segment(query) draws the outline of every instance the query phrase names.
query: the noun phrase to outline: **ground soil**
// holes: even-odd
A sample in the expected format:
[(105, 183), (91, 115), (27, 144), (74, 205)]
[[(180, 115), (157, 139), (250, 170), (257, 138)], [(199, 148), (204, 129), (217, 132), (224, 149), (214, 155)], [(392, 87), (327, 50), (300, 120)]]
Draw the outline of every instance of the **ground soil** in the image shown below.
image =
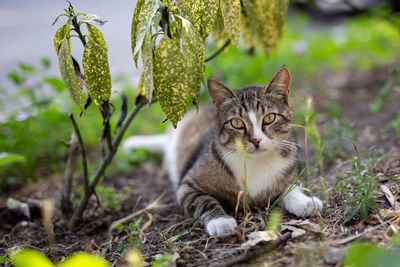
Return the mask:
[[(132, 191), (128, 198), (121, 200), (118, 211), (97, 207), (95, 197), (91, 200), (90, 204), (77, 228), (73, 232), (66, 229), (65, 222), (57, 204), (52, 220), (55, 234), (55, 244), (50, 247), (38, 207), (43, 199), (53, 197), (57, 201), (62, 188), (61, 181), (48, 180), (1, 196), (0, 223), (0, 255), (5, 255), (14, 248), (22, 246), (38, 249), (57, 263), (76, 251), (85, 251), (105, 257), (112, 265), (125, 266), (124, 249), (131, 249), (135, 246), (140, 248), (145, 262), (151, 264), (158, 255), (170, 253), (175, 255), (174, 264), (181, 266), (215, 265), (219, 266), (242, 265), (268, 263), (275, 266), (341, 266), (347, 245), (357, 240), (370, 240), (384, 244), (391, 235), (390, 225), (398, 229), (395, 218), (381, 213), (370, 217), (362, 222), (357, 215), (348, 225), (343, 225), (343, 220), (350, 211), (344, 194), (337, 190), (340, 181), (346, 178), (346, 171), (352, 168), (347, 160), (356, 154), (349, 142), (332, 162), (327, 162), (324, 166), (327, 190), (324, 195), (323, 183), (318, 171), (310, 178), (312, 193), (322, 199), (329, 198), (321, 215), (315, 214), (308, 220), (299, 219), (282, 210), (282, 226), (280, 235), (276, 241), (262, 242), (249, 248), (240, 247), (250, 232), (263, 229), (270, 214), (265, 211), (257, 211), (245, 220), (242, 213), (237, 214), (240, 231), (235, 235), (220, 237), (209, 237), (198, 222), (183, 217), (175, 200), (173, 189), (161, 166), (146, 164), (127, 173), (110, 174), (105, 177), (104, 184), (114, 186), (117, 190), (129, 185)], [(328, 122), (327, 107), (328, 100), (335, 100), (341, 108), (343, 124), (354, 124), (353, 133), (359, 151), (372, 147), (374, 152), (379, 156), (385, 157), (375, 165), (375, 172), (390, 176), (400, 174), (400, 143), (390, 122), (400, 109), (400, 92), (393, 89), (379, 116), (373, 116), (369, 109), (369, 102), (377, 97), (384, 83), (394, 75), (390, 73), (391, 66), (367, 72), (357, 71), (349, 71), (333, 74), (329, 72), (321, 73), (312, 86), (317, 89), (313, 93), (321, 127)], [(143, 215), (140, 233), (134, 236), (141, 243), (129, 242), (126, 232), (115, 229), (108, 235), (109, 226), (115, 221), (145, 208), (159, 197), (159, 207), (137, 216), (127, 222), (133, 222)], [(395, 211), (400, 190), (399, 179), (384, 179), (378, 183), (387, 186), (393, 195), (396, 203), (393, 207), (382, 193), (377, 194), (376, 201), (381, 209)], [(29, 203), (31, 214), (29, 219), (5, 208), (6, 199), (10, 196)]]

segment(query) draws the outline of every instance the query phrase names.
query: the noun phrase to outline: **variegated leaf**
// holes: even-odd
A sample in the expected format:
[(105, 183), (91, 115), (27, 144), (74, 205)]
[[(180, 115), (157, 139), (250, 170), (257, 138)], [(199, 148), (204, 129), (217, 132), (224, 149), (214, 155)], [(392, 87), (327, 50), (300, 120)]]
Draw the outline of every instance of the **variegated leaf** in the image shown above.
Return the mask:
[(240, 17), (241, 7), (240, 0), (220, 0), (220, 5), (224, 21), (224, 25), (227, 32), (231, 41), (234, 46), (237, 46), (240, 34)]
[[(136, 4), (136, 6), (133, 15), (131, 27), (131, 47), (132, 53), (135, 49), (136, 43), (136, 39), (138, 20), (139, 14), (145, 2), (145, 0), (138, 0)], [(136, 67), (137, 67), (138, 54), (136, 54), (135, 56), (134, 54), (134, 59)]]
[(188, 94), (186, 81), (188, 81), (189, 77), (186, 69), (185, 60), (179, 49), (174, 42), (166, 36), (158, 43), (154, 58), (154, 76), (155, 94), (160, 104), (163, 111), (175, 127), (177, 126), (177, 122), (182, 118), (186, 110)]
[(87, 24), (87, 28), (89, 33), (89, 38), (91, 39), (99, 45), (104, 49), (107, 51), (108, 49), (107, 45), (103, 36), (103, 35), (100, 30), (99, 30), (94, 26), (90, 24)]
[(84, 111), (84, 101), (82, 93), (78, 79), (75, 72), (74, 65), (72, 60), (71, 53), (68, 42), (68, 40), (65, 36), (61, 43), (58, 53), (59, 61), (59, 65), (61, 76), (71, 96), (74, 101), (78, 106), (83, 113)]
[(218, 1), (220, 0), (206, 0), (208, 1), (200, 0), (193, 0), (193, 4), (188, 6), (193, 9), (195, 23), (200, 26), (199, 27), (200, 33), (203, 39), (207, 38), (210, 33), (212, 28), (213, 28), (216, 18), (218, 9)]
[(68, 41), (69, 49), (71, 48), (70, 37), (70, 23), (68, 22), (57, 30), (57, 31), (54, 38), (54, 46), (56, 53), (58, 53), (60, 48), (61, 43), (65, 37), (66, 37)]
[(281, 39), (286, 18), (288, 6), (288, 0), (258, 0), (254, 1), (254, 5), (253, 16), (251, 16), (252, 23), (256, 25), (258, 33), (259, 39), (262, 45), (264, 50), (267, 55), (273, 50), (276, 49)]
[(243, 6), (241, 16), (241, 31), (243, 40), (247, 48), (252, 48), (256, 46), (258, 42), (258, 38), (257, 27), (255, 27), (255, 23), (252, 19), (254, 15), (255, 17), (254, 10), (254, 5), (251, 0), (242, 0), (242, 4)]
[(103, 102), (108, 100), (111, 94), (111, 79), (109, 67), (107, 54), (106, 50), (89, 38), (89, 40), (84, 49), (82, 63), (84, 71), (84, 75), (87, 86), (88, 93), (92, 98), (96, 105), (101, 106)]
[(196, 103), (196, 109), (198, 106), (200, 95), (200, 91), (201, 81), (203, 80), (204, 72), (204, 51), (201, 37), (196, 28), (187, 20), (182, 18), (182, 51), (185, 58), (186, 64), (186, 71), (188, 75), (188, 79), (187, 84), (188, 84), (189, 94), (192, 98), (194, 103)]
[[(134, 47), (133, 52), (133, 56), (135, 56), (139, 51), (141, 47), (146, 33), (150, 28), (152, 20), (155, 14), (159, 7), (158, 1), (154, 0), (150, 0), (145, 4), (144, 4), (138, 16), (135, 34), (135, 36), (132, 35), (132, 47)], [(135, 40), (135, 46), (133, 43)], [(133, 29), (132, 27), (132, 31), (133, 33)]]
[(180, 15), (184, 18), (188, 20), (197, 27), (198, 31), (200, 28), (200, 22), (197, 20), (195, 20), (195, 11), (192, 7), (193, 3), (193, 0), (176, 0), (176, 4), (178, 8), (179, 12)]
[(229, 38), (229, 36), (224, 26), (224, 22), (223, 20), (221, 8), (218, 8), (217, 18), (216, 19), (214, 27), (212, 30), (212, 35), (216, 44), (219, 46), (222, 46)]
[(153, 84), (153, 46), (152, 37), (151, 31), (148, 31), (145, 36), (144, 41), (142, 47), (142, 58), (143, 64), (144, 86), (146, 98), (149, 104), (152, 100), (153, 90), (154, 85)]

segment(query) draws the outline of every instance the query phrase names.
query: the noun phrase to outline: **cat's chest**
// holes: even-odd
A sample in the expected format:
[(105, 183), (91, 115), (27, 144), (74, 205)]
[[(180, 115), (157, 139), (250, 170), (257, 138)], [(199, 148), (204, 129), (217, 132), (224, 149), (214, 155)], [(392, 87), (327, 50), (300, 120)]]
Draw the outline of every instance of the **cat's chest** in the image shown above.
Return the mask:
[[(284, 177), (289, 166), (292, 162), (292, 159), (284, 158), (278, 154), (263, 158), (247, 158), (246, 163), (246, 172), (247, 176), (246, 185), (248, 193), (251, 198), (255, 198), (261, 193), (263, 193), (277, 186), (277, 182), (279, 184)], [(231, 158), (232, 159), (228, 163), (238, 183), (242, 183), (242, 179), (244, 176), (244, 164), (242, 158), (239, 156)]]

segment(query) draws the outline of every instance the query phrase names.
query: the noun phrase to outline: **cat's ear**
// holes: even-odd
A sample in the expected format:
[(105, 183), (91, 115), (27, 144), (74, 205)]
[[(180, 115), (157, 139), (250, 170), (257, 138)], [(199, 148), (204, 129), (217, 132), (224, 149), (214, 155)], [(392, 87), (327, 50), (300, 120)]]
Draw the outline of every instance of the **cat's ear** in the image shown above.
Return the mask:
[(227, 99), (231, 97), (234, 97), (235, 93), (226, 85), (217, 79), (211, 78), (207, 80), (207, 85), (209, 93), (213, 100), (214, 104), (218, 107)]
[(279, 97), (284, 99), (287, 104), (288, 100), (290, 91), (290, 83), (291, 79), (289, 70), (286, 66), (282, 66), (275, 74), (269, 83), (266, 87), (266, 92), (273, 95), (277, 95)]

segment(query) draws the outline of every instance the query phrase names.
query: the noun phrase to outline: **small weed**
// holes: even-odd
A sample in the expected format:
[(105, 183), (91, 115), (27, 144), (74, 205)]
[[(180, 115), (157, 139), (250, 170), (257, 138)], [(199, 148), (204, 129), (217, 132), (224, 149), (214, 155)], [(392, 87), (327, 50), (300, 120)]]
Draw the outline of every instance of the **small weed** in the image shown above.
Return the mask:
[(170, 253), (166, 254), (165, 254), (159, 257), (153, 262), (152, 266), (155, 267), (160, 267), (169, 266), (171, 262), (172, 264), (173, 258), (173, 254), (168, 254)]
[(375, 214), (379, 208), (375, 200), (378, 189), (378, 180), (385, 177), (374, 172), (374, 167), (377, 160), (375, 154), (369, 155), (371, 154), (369, 148), (362, 153), (360, 155), (354, 143), (352, 144), (358, 155), (349, 160), (353, 166), (352, 170), (346, 172), (350, 176), (343, 181), (338, 189), (340, 192), (344, 193), (347, 199), (346, 203), (351, 209), (350, 213), (346, 217), (343, 223), (346, 224), (359, 213), (360, 213), (362, 221), (366, 219), (370, 213)]
[[(143, 219), (142, 215), (139, 219), (134, 222), (131, 223), (130, 222), (128, 226), (121, 224), (114, 225), (116, 226), (114, 227), (120, 231), (124, 231), (128, 236), (127, 240), (133, 249), (137, 251), (142, 251), (143, 245), (140, 238), (139, 226)], [(121, 241), (117, 243), (117, 251), (121, 253), (123, 259), (126, 255), (127, 249), (122, 241)]]
[(355, 135), (352, 131), (354, 127), (354, 124), (347, 125), (343, 124), (340, 119), (341, 115), (341, 111), (339, 107), (336, 102), (330, 101), (328, 104), (328, 112), (329, 120), (322, 125), (322, 140), (325, 145), (325, 149), (323, 155), (325, 159), (332, 163), (337, 157), (343, 155), (343, 153), (346, 149), (346, 145), (345, 140), (348, 139), (354, 140)]
[(131, 190), (129, 186), (124, 186), (122, 192), (117, 193), (114, 187), (112, 186), (105, 186), (101, 184), (99, 184), (96, 188), (96, 192), (99, 198), (103, 201), (103, 205), (104, 209), (112, 209), (116, 211), (119, 211), (121, 201), (127, 199), (131, 196)]
[(390, 78), (384, 85), (380, 91), (378, 97), (372, 101), (369, 105), (371, 111), (374, 116), (375, 114), (375, 116), (379, 114), (382, 108), (387, 101), (388, 99), (388, 97), (393, 85), (393, 82)]
[(190, 232), (190, 230), (183, 228), (181, 232), (176, 235), (173, 236), (168, 239), (169, 242), (176, 242), (181, 238)]
[(396, 132), (397, 137), (400, 139), (400, 112), (398, 112), (397, 115), (397, 117), (393, 119), (391, 123), (394, 128)]

